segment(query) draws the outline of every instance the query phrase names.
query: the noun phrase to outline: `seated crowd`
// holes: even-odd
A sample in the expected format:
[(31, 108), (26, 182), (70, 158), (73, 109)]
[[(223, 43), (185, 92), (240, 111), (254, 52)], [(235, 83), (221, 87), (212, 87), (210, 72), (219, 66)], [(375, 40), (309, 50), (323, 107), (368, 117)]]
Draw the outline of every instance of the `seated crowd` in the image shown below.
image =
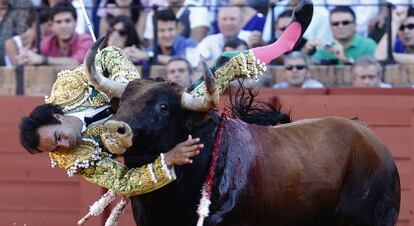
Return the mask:
[[(272, 42), (280, 36), (290, 22), (292, 13), (299, 0), (224, 0), (220, 1), (192, 0), (89, 0), (85, 1), (96, 35), (108, 37), (108, 44), (121, 48), (134, 63), (147, 68), (152, 65), (165, 65), (166, 78), (188, 88), (196, 78), (196, 69), (200, 62), (200, 55), (211, 64), (225, 51), (242, 50), (263, 45)], [(295, 46), (294, 51), (283, 56), (271, 64), (284, 66), (283, 80), (273, 84), (266, 82), (259, 83), (278, 88), (298, 87), (307, 88), (320, 88), (326, 86), (312, 75), (312, 65), (352, 65), (352, 79), (354, 87), (378, 87), (387, 88), (392, 86), (383, 82), (383, 72), (382, 63), (392, 59), (401, 64), (414, 64), (414, 6), (407, 0), (371, 0), (367, 1), (349, 0), (314, 0), (314, 18), (299, 43)], [(0, 46), (0, 66), (37, 65), (77, 65), (83, 62), (84, 56), (93, 42), (77, 0), (0, 0), (0, 42), (6, 44)], [(386, 2), (398, 5), (392, 10), (391, 33), (387, 34), (386, 20), (387, 16)], [(388, 56), (387, 41), (391, 37), (392, 49), (392, 56)]]

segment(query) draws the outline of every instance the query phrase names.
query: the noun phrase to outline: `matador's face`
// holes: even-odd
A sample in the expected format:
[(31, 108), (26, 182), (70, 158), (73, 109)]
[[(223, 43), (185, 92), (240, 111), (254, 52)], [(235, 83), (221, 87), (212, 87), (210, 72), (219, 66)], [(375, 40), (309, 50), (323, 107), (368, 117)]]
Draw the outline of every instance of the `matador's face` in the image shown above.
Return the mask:
[(37, 131), (39, 135), (39, 144), (37, 149), (44, 152), (63, 151), (68, 151), (73, 149), (80, 144), (81, 140), (81, 131), (82, 127), (79, 128), (79, 123), (74, 123), (71, 121), (79, 119), (74, 119), (70, 117), (64, 116), (59, 114), (55, 114), (55, 116), (60, 122), (60, 124), (56, 124), (39, 127)]

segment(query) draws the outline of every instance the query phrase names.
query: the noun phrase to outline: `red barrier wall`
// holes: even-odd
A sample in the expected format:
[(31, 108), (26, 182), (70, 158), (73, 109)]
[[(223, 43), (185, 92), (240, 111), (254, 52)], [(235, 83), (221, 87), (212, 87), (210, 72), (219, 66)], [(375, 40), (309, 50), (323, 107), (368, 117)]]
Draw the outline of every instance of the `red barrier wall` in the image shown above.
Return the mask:
[[(75, 225), (77, 220), (87, 212), (88, 206), (102, 194), (103, 190), (82, 180), (78, 177), (68, 178), (62, 169), (50, 169), (50, 161), (47, 155), (29, 155), (18, 145), (18, 123), (21, 117), (26, 114), (35, 106), (43, 102), (42, 98), (36, 97), (12, 97), (0, 97), (1, 114), (0, 121), (0, 139), (1, 143), (0, 152), (0, 225), (53, 226), (51, 225), (70, 226)], [(294, 120), (305, 118), (329, 116), (335, 115), (350, 118), (357, 116), (362, 120), (368, 123), (375, 132), (391, 150), (397, 162), (400, 174), (402, 187), (402, 196), (399, 226), (414, 226), (414, 197), (412, 181), (414, 181), (412, 154), (413, 150), (414, 126), (414, 90), (408, 89), (326, 89), (310, 90), (296, 89), (282, 90), (262, 89), (260, 95), (261, 99), (272, 101), (275, 95), (279, 97), (282, 103), (284, 111), (290, 111)], [(128, 208), (126, 215), (122, 219), (119, 225), (126, 226), (134, 225), (131, 212)], [(104, 217), (94, 217), (84, 225), (99, 226), (104, 224)], [(222, 107), (228, 99), (225, 95), (221, 103)]]

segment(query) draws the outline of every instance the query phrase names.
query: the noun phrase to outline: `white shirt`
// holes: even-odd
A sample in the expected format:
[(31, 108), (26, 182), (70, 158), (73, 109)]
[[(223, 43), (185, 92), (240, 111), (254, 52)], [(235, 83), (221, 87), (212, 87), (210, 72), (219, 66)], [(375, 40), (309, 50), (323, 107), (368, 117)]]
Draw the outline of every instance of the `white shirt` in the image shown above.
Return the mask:
[[(13, 36), (12, 38), (16, 45), (18, 49), (18, 53), (21, 54), (24, 46), (23, 45), (22, 40), (20, 35), (15, 35), (17, 36)], [(9, 67), (13, 67), (12, 63), (9, 56), (6, 53), (4, 58), (5, 60), (5, 66)]]
[[(193, 28), (201, 26), (210, 27), (210, 17), (207, 8), (198, 6), (194, 7), (186, 7), (184, 6), (191, 5), (199, 5), (199, 3), (190, 0), (186, 0), (183, 5), (183, 7), (181, 7), (177, 13), (176, 18), (179, 18), (184, 12), (187, 8), (190, 12), (189, 17), (190, 24), (190, 28), (193, 29)], [(153, 29), (154, 31), (153, 24), (153, 11), (149, 12), (147, 17), (146, 22), (144, 33), (143, 35), (145, 39), (153, 39)]]
[[(223, 34), (219, 33), (217, 34), (209, 35), (204, 38), (197, 46), (197, 51), (208, 61), (214, 61), (222, 54), (225, 42)], [(240, 31), (238, 37), (239, 38), (247, 43), (248, 43), (249, 32), (244, 31)]]
[[(83, 126), (82, 127), (82, 132), (86, 131), (86, 126), (85, 117), (89, 117), (91, 118), (102, 111), (103, 111), (108, 108), (109, 108), (109, 105), (105, 105), (98, 108), (88, 108), (83, 111), (79, 112), (66, 114), (67, 115), (76, 117), (81, 120)], [(109, 115), (109, 116), (101, 120), (93, 122), (92, 124), (103, 123), (109, 119), (112, 115)]]

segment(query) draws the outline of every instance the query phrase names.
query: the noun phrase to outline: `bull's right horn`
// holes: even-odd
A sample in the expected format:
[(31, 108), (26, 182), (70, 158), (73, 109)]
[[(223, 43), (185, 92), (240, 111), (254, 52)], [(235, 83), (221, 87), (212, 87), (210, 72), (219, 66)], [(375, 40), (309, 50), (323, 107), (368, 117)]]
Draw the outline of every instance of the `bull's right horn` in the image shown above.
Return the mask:
[(89, 82), (97, 89), (111, 97), (116, 97), (120, 98), (127, 85), (127, 84), (120, 83), (104, 77), (101, 73), (97, 72), (95, 64), (95, 57), (99, 48), (106, 42), (106, 37), (101, 37), (96, 41), (88, 51), (85, 58), (84, 63), (85, 69), (85, 73), (88, 78)]
[(213, 74), (209, 68), (205, 60), (201, 56), (204, 69), (204, 80), (206, 91), (203, 95), (195, 97), (185, 92), (183, 92), (181, 99), (181, 106), (186, 109), (194, 111), (203, 112), (207, 112), (214, 109), (218, 105), (219, 99), (219, 95), (216, 89), (215, 79)]

